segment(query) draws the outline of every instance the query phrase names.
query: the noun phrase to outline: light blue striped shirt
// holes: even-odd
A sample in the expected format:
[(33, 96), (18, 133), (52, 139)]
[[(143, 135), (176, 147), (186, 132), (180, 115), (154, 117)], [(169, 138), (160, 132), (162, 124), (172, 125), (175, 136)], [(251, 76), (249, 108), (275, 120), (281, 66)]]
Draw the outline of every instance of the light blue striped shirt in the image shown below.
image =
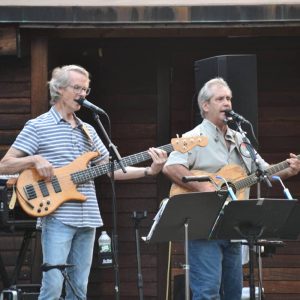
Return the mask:
[[(21, 150), (29, 155), (34, 155), (39, 154), (49, 161), (56, 169), (67, 165), (83, 154), (90, 151), (98, 151), (102, 155), (93, 160), (93, 163), (97, 163), (108, 157), (108, 151), (92, 126), (82, 121), (76, 117), (77, 125), (74, 129), (70, 124), (64, 120), (53, 106), (47, 113), (43, 114), (38, 117), (27, 122), (11, 147)], [(68, 201), (61, 205), (56, 211), (50, 214), (65, 224), (77, 227), (98, 227), (103, 225), (96, 196), (94, 181), (92, 180), (78, 186), (76, 190), (88, 197), (85, 202), (77, 201)], [(88, 130), (91, 141), (82, 128), (83, 123)]]

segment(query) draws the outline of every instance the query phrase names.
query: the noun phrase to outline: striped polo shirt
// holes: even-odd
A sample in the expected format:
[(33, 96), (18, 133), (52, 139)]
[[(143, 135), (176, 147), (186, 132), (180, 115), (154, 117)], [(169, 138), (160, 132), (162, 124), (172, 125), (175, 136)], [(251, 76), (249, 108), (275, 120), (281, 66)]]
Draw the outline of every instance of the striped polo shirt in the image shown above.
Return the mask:
[[(56, 169), (67, 165), (83, 154), (90, 151), (98, 151), (102, 155), (93, 160), (93, 163), (98, 163), (102, 160), (108, 157), (108, 151), (92, 126), (82, 121), (76, 117), (77, 125), (74, 129), (71, 124), (65, 121), (54, 106), (46, 113), (38, 117), (27, 122), (13, 144), (12, 147), (22, 151), (30, 155), (40, 155), (49, 161)], [(83, 202), (79, 201), (68, 201), (63, 203), (56, 211), (49, 215), (56, 218), (65, 224), (77, 227), (98, 227), (103, 225), (96, 196), (94, 181), (92, 180), (85, 183), (78, 185), (77, 190), (86, 196), (87, 200)], [(83, 131), (83, 124), (87, 130), (90, 137)]]

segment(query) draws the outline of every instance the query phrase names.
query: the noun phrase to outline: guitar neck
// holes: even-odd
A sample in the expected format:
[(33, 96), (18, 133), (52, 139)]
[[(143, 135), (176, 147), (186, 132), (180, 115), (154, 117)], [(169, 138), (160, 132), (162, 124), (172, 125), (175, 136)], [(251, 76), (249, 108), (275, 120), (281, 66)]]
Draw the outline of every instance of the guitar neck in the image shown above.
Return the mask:
[[(241, 180), (236, 182), (235, 185), (236, 189), (239, 190), (251, 186), (259, 181), (259, 178), (255, 175), (257, 174), (253, 174)], [(289, 167), (289, 165), (287, 161), (284, 161), (277, 164), (271, 166), (266, 169), (266, 173), (269, 177), (270, 176), (285, 169)], [(297, 155), (297, 158), (300, 159), (300, 155)]]
[[(105, 163), (107, 164), (93, 166), (84, 170), (73, 173), (71, 176), (72, 179), (75, 184), (81, 184), (100, 176), (109, 173), (111, 170), (111, 164), (109, 163)], [(135, 154), (122, 158), (122, 162), (124, 166), (124, 167), (134, 165), (147, 160), (151, 159), (151, 157), (148, 152), (149, 151), (145, 151)], [(174, 150), (171, 144), (167, 144), (168, 145), (161, 146), (156, 148), (164, 150), (168, 153), (169, 153)], [(115, 171), (121, 168), (118, 162), (114, 161), (113, 169)]]

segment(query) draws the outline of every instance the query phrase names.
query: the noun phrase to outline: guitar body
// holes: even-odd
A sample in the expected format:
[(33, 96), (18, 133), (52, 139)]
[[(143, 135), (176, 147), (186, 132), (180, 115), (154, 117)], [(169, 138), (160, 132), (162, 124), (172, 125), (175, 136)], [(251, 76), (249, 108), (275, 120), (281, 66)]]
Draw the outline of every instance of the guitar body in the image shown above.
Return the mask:
[(50, 181), (44, 181), (44, 178), (39, 175), (36, 169), (28, 169), (23, 171), (18, 178), (16, 188), (19, 204), (26, 213), (32, 216), (41, 217), (49, 214), (56, 210), (60, 205), (69, 200), (83, 201), (87, 200), (85, 196), (77, 191), (77, 187), (72, 180), (71, 174), (86, 169), (90, 160), (100, 155), (98, 152), (87, 152), (79, 157), (68, 165), (63, 167), (54, 169), (54, 178)]
[[(228, 183), (232, 188), (235, 192), (238, 199), (238, 200), (242, 200), (246, 199), (245, 189), (236, 190), (234, 183), (246, 177), (246, 174), (244, 170), (241, 166), (237, 165), (227, 165), (222, 168), (216, 173), (210, 173), (198, 170), (194, 170), (190, 171), (192, 172), (194, 176), (202, 176), (200, 175), (210, 176), (213, 181), (221, 188), (225, 190), (226, 190), (226, 184), (221, 180), (216, 178), (216, 174), (226, 179)], [(187, 189), (175, 184), (174, 183), (171, 187), (170, 193), (170, 197), (174, 196), (174, 195), (186, 193), (190, 192), (191, 191)]]

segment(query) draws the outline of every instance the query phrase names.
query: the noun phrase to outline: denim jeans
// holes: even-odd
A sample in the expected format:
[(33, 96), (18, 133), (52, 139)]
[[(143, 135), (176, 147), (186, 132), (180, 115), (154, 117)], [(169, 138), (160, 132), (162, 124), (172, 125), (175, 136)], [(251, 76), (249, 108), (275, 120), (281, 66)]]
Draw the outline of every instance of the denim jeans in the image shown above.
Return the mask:
[(207, 241), (205, 240), (193, 240), (189, 242), (189, 253), (190, 275), (190, 286), (193, 296), (193, 300), (240, 300), (242, 291), (242, 275), (241, 252), (241, 248), (240, 243), (231, 243), (230, 241), (222, 240)]
[[(42, 226), (42, 234), (41, 238), (42, 242), (43, 258), (43, 263), (46, 263), (54, 265), (59, 264), (73, 264), (74, 267), (67, 268), (70, 280), (81, 300), (86, 299), (88, 279), (92, 262), (94, 242), (95, 240), (95, 228), (86, 227), (80, 228), (70, 226), (62, 223), (53, 217), (47, 217), (43, 219)], [(63, 285), (63, 277), (61, 271), (56, 269), (52, 269), (47, 272), (43, 272), (42, 285), (39, 300), (56, 300), (60, 298)], [(66, 284), (66, 299), (71, 300), (78, 300), (67, 283)]]

